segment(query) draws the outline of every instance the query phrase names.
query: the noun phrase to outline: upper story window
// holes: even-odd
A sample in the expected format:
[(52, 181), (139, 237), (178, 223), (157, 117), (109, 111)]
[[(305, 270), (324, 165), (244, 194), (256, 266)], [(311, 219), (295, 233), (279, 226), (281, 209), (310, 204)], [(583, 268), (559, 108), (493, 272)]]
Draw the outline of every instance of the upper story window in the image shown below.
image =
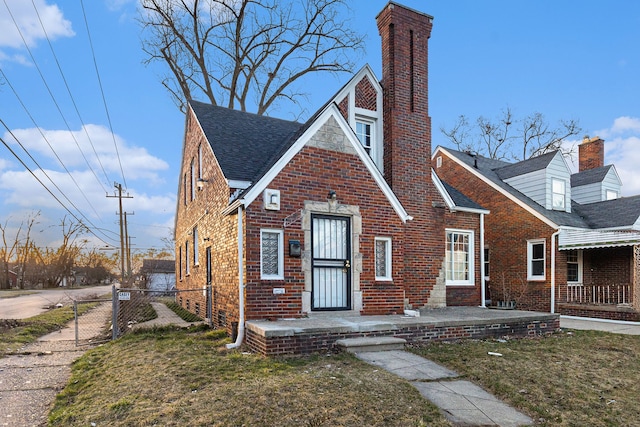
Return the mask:
[(606, 190), (606, 200), (614, 200), (618, 198), (618, 192), (613, 190)]
[(193, 262), (195, 266), (199, 265), (198, 243), (198, 230), (197, 226), (193, 228)]
[(190, 199), (191, 201), (195, 199), (195, 189), (196, 187), (195, 182), (196, 178), (195, 163), (193, 159), (192, 159), (190, 167)]
[(357, 119), (356, 124), (356, 135), (368, 154), (371, 155), (372, 143), (374, 140), (374, 129), (373, 122), (361, 119)]
[(545, 280), (545, 240), (533, 240), (527, 242), (527, 280)]
[(202, 155), (202, 147), (201, 143), (198, 147), (198, 171), (197, 178), (200, 179), (202, 178), (202, 168), (203, 170), (202, 163), (203, 162)]
[(552, 208), (555, 210), (565, 210), (565, 202), (566, 196), (565, 185), (565, 181), (563, 180), (552, 178)]

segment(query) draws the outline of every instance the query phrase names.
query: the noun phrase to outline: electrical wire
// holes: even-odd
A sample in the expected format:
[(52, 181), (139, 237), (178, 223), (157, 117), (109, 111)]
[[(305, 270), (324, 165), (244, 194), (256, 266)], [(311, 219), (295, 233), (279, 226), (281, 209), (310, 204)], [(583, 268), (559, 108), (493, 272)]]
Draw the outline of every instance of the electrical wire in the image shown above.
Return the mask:
[[(87, 129), (87, 127), (82, 118), (63, 71), (50, 39), (41, 19), (40, 15), (35, 4), (34, 0), (31, 0), (39, 22), (53, 56), (72, 103), (79, 118), (85, 133), (106, 180), (105, 182), (107, 183), (111, 182), (106, 172)], [(79, 145), (78, 147), (87, 165), (99, 182), (99, 180), (85, 156)], [(106, 188), (100, 183), (104, 191), (106, 192)]]
[(115, 137), (111, 120), (101, 79), (97, 63), (94, 49), (86, 13), (83, 0), (80, 0), (81, 7), (87, 33), (95, 70), (106, 114), (114, 145), (120, 168), (125, 189), (128, 187), (127, 185), (125, 176)]

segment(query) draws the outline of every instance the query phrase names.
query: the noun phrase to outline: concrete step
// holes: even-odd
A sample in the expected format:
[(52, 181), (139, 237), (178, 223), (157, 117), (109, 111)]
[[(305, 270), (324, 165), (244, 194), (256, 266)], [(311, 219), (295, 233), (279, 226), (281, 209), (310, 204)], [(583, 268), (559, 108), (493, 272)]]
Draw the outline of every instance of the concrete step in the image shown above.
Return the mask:
[(362, 338), (355, 338), (341, 339), (336, 341), (336, 345), (345, 351), (353, 353), (398, 350), (403, 350), (406, 343), (406, 339), (391, 337), (364, 337)]

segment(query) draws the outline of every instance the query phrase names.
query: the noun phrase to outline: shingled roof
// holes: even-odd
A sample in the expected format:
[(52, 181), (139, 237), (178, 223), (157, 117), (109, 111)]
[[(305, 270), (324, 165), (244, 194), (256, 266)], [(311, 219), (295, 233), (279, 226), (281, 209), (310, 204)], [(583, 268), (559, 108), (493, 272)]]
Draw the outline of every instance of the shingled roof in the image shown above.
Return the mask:
[(194, 112), (226, 178), (230, 180), (234, 180), (254, 182), (275, 154), (282, 150), (303, 125), (294, 121), (289, 121), (251, 113), (243, 112), (196, 101), (190, 101), (190, 105)]
[(587, 170), (577, 173), (571, 175), (571, 187), (576, 187), (596, 183), (602, 182), (613, 166), (612, 164), (604, 166)]
[(625, 228), (633, 226), (638, 220), (640, 216), (640, 195), (636, 196), (626, 197), (605, 201), (587, 204), (573, 204), (572, 206), (575, 212), (585, 219), (589, 226), (594, 229), (607, 228)]

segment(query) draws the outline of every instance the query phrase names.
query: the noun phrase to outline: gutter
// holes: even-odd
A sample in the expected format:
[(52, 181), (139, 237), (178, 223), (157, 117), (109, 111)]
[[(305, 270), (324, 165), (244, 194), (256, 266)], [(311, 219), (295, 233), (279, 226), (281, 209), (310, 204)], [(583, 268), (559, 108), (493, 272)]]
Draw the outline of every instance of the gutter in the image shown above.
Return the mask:
[(555, 249), (556, 245), (556, 239), (562, 230), (558, 229), (551, 236), (551, 310), (550, 312), (555, 315), (555, 275), (556, 257), (556, 253)]
[(244, 259), (243, 248), (244, 244), (243, 239), (243, 206), (240, 204), (237, 209), (238, 221), (238, 273), (239, 277), (238, 282), (239, 300), (239, 309), (238, 330), (236, 340), (234, 343), (225, 345), (227, 349), (231, 349), (238, 348), (242, 343), (244, 337), (245, 327), (244, 296), (244, 284), (243, 257)]

